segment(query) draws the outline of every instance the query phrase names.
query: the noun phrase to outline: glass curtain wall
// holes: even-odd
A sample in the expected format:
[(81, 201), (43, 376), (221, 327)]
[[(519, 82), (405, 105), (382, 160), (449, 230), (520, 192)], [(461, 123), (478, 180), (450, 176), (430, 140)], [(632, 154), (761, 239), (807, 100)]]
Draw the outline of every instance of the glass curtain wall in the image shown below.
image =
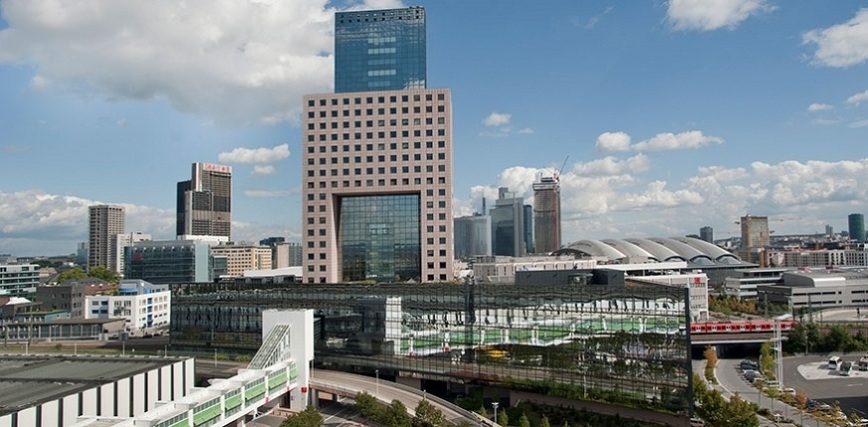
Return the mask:
[(413, 372), (424, 378), (447, 381), (498, 385), (550, 394), (677, 412), (686, 411), (689, 372), (688, 338), (684, 334), (686, 322), (685, 289), (628, 280), (626, 286), (582, 285), (535, 286), (428, 284), (416, 288), (403, 285), (353, 285), (299, 286), (290, 290), (222, 295), (223, 299), (181, 296), (173, 297), (172, 346), (255, 350), (259, 346), (260, 310), (268, 308), (308, 308), (316, 311), (316, 363), (353, 371)]

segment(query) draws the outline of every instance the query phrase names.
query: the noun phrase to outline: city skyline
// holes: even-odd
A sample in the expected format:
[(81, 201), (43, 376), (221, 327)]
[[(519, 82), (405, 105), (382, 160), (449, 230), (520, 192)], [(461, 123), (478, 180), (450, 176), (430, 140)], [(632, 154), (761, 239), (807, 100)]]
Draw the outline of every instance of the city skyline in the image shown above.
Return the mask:
[[(428, 16), (428, 88), (451, 88), (454, 108), (455, 217), (481, 210), (481, 197), (495, 201), (498, 187), (507, 187), (532, 204), (532, 185), (538, 175), (560, 172), (563, 244), (584, 238), (693, 235), (703, 226), (712, 226), (716, 239), (738, 236), (737, 219), (747, 214), (786, 219), (774, 223), (775, 234), (822, 233), (826, 224), (845, 231), (849, 213), (866, 213), (868, 162), (858, 148), (868, 129), (868, 86), (864, 82), (868, 49), (864, 36), (868, 15), (859, 2), (733, 0), (712, 2), (675, 1), (625, 5), (613, 2), (556, 2), (544, 8), (484, 1), (460, 6), (421, 2)], [(87, 207), (99, 203), (125, 206), (128, 230), (145, 231), (157, 239), (174, 238), (176, 183), (192, 162), (222, 163), (233, 166), (233, 239), (252, 242), (273, 235), (301, 242), (301, 95), (332, 92), (334, 12), (410, 6), (396, 1), (349, 2), (303, 1), (215, 5), (204, 10), (169, 2), (128, 5), (105, 2), (55, 4), (10, 0), (0, 3), (0, 94), (4, 99), (0, 127), (0, 252), (23, 256), (73, 253), (77, 242), (87, 241)]]

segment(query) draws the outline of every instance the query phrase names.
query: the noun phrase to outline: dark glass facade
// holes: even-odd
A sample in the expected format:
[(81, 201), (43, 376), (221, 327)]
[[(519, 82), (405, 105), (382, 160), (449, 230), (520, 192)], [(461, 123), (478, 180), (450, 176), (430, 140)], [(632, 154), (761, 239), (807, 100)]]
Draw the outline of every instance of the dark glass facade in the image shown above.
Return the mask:
[(426, 22), (424, 9), (420, 7), (397, 9), (335, 13), (335, 93), (426, 88), (427, 69), (426, 60)]
[(405, 194), (401, 195), (386, 195), (341, 197), (339, 205), (338, 238), (342, 256), (343, 281), (355, 281), (398, 282), (410, 280), (419, 280), (421, 276), (420, 253), (421, 249), (420, 234), (420, 198), (418, 194)]
[(254, 352), (260, 344), (261, 310), (272, 308), (312, 308), (317, 319), (315, 330), (315, 363), (324, 367), (385, 375), (400, 375), (453, 384), (475, 385), (486, 385), (672, 412), (687, 412), (689, 404), (689, 342), (685, 288), (629, 281), (624, 286), (580, 283), (541, 285), (426, 284), (422, 287), (397, 284), (361, 285), (333, 284), (296, 286), (280, 290), (242, 291), (195, 295), (181, 288), (173, 297), (171, 336), (173, 348)]

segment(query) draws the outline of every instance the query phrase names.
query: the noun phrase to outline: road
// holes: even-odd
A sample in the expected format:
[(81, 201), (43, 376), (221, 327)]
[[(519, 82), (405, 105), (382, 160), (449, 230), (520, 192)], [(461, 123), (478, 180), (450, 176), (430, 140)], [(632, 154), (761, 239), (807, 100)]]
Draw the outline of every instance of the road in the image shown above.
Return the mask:
[[(739, 368), (740, 359), (719, 359), (716, 374), (719, 384), (713, 387), (722, 392), (724, 396), (728, 398), (736, 394), (740, 397), (761, 407), (769, 409), (772, 413), (780, 413), (786, 418), (791, 419), (805, 426), (831, 427), (811, 416), (788, 405), (764, 395), (744, 379)], [(703, 374), (705, 361), (694, 361), (694, 371), (699, 373), (704, 378)], [(760, 417), (761, 425), (777, 425)], [(784, 384), (788, 387), (793, 386), (785, 380)], [(785, 362), (785, 377), (788, 370)]]
[[(810, 398), (832, 405), (837, 401), (844, 413), (849, 414), (854, 411), (867, 418), (864, 414), (868, 413), (868, 372), (854, 370), (850, 377), (831, 374), (826, 367), (829, 355), (822, 356), (800, 356), (788, 357), (784, 359), (784, 382), (785, 386), (805, 391)], [(854, 361), (858, 360), (858, 356), (837, 354), (844, 360)]]
[(457, 411), (455, 405), (449, 404), (433, 396), (403, 387), (389, 381), (379, 380), (365, 376), (336, 371), (320, 370), (314, 370), (311, 375), (312, 381), (326, 385), (334, 385), (341, 388), (368, 392), (386, 405), (394, 400), (402, 401), (411, 413), (422, 400), (427, 400), (443, 413), (444, 417), (448, 420), (456, 422), (468, 420), (464, 412)]

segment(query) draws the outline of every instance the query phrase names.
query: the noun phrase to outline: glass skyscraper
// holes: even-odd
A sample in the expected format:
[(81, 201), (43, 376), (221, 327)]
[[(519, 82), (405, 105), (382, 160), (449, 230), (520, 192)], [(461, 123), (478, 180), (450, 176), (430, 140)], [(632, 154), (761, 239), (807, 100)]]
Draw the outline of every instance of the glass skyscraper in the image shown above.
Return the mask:
[(345, 12), (335, 13), (335, 93), (414, 89), (426, 89), (426, 22), (424, 9), (420, 7), (369, 11)]

